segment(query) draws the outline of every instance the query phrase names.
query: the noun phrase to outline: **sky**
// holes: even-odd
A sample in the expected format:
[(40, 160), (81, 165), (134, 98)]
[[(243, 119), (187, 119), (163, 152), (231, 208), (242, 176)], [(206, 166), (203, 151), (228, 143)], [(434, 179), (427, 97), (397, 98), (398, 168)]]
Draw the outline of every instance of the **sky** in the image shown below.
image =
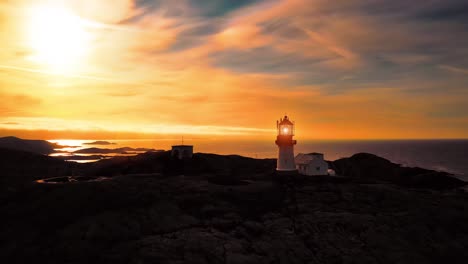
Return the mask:
[(151, 138), (175, 136), (274, 138), (277, 120), (286, 114), (296, 123), (296, 137), (303, 139), (393, 139), (416, 138), (468, 138), (468, 2), (461, 0), (388, 1), (380, 0), (177, 0), (43, 0), (0, 0), (0, 136), (13, 135), (31, 138)]

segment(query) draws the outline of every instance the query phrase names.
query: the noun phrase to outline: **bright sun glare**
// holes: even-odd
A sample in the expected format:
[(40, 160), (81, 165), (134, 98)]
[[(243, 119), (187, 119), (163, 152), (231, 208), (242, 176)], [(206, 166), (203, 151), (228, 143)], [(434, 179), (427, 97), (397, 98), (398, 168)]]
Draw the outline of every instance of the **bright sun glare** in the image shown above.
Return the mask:
[(29, 43), (33, 51), (32, 60), (39, 63), (46, 65), (49, 69), (55, 73), (64, 73), (76, 68), (79, 63), (85, 56), (88, 49), (90, 36), (85, 27), (83, 20), (65, 8), (45, 6), (43, 7), (35, 7), (30, 10), (28, 27)]

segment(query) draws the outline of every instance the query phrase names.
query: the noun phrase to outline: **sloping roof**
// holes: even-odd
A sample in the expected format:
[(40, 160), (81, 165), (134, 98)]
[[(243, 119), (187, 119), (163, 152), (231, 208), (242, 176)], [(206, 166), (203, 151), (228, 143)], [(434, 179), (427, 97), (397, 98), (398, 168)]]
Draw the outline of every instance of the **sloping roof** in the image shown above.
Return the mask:
[[(309, 164), (311, 161), (316, 160), (322, 160), (323, 154), (319, 153), (311, 154), (307, 154), (299, 153), (295, 158), (295, 163), (298, 164)], [(316, 155), (319, 154), (321, 155)]]

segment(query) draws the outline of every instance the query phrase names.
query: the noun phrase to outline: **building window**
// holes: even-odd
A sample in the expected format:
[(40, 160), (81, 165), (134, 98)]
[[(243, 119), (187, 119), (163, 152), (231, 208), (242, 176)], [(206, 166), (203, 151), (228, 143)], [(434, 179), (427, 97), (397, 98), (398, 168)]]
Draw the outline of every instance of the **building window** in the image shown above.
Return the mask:
[(316, 167), (316, 170), (319, 171), (320, 171), (320, 167)]

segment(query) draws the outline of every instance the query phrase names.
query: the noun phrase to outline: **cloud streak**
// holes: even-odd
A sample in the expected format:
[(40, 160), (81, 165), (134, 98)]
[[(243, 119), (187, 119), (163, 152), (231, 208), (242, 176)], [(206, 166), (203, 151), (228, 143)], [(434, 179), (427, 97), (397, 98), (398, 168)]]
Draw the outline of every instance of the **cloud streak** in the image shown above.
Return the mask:
[(53, 128), (60, 130), (72, 129), (66, 124), (76, 122), (74, 128), (127, 131), (135, 130), (147, 133), (164, 133), (168, 131), (237, 136), (246, 135), (265, 137), (270, 133), (276, 119), (285, 112), (290, 113), (301, 126), (302, 136), (306, 138), (389, 138), (422, 137), (460, 137), (468, 134), (467, 127), (459, 124), (465, 121), (467, 109), (460, 106), (468, 103), (468, 6), (462, 0), (396, 1), (370, 0), (329, 1), (324, 0), (210, 1), (181, 0), (58, 1), (86, 21), (86, 29), (92, 37), (88, 56), (84, 58), (79, 69), (63, 76), (57, 76), (27, 59), (33, 52), (22, 34), (28, 18), (20, 10), (40, 2), (24, 0), (15, 3), (1, 3), (0, 8), (0, 40), (5, 44), (0, 53), (0, 95), (24, 94), (41, 102), (30, 107), (24, 104), (10, 105), (3, 112), (1, 123), (17, 122), (30, 129), (46, 129), (41, 124), (44, 118), (53, 120)]

